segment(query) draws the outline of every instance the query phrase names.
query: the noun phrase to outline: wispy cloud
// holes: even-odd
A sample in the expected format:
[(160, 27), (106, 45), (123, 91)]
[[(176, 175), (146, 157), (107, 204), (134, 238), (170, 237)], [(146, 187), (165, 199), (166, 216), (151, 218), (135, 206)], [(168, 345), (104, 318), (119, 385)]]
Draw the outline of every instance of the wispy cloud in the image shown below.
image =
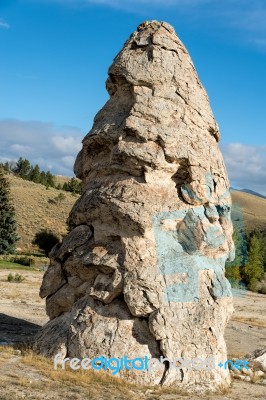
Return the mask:
[[(202, 0), (111, 0), (39, 0), (37, 2), (56, 3), (78, 7), (82, 6), (95, 5), (110, 7), (128, 12), (138, 13), (145, 16), (155, 10), (164, 12), (168, 10), (174, 16), (176, 12), (182, 13), (194, 22), (198, 21), (199, 24), (207, 24), (210, 28), (215, 27), (225, 28), (237, 33), (241, 37), (243, 41), (252, 45), (257, 49), (262, 50), (266, 48), (266, 2), (262, 0)], [(236, 39), (232, 35), (232, 41)]]
[(0, 156), (0, 160), (9, 161), (16, 160), (21, 156), (30, 160), (32, 164), (37, 163), (42, 169), (49, 170), (56, 174), (61, 174), (69, 176), (73, 176), (73, 165), (78, 152), (81, 147), (81, 140), (84, 135), (79, 128), (66, 126), (56, 126), (51, 123), (36, 121), (22, 121), (13, 119), (0, 120), (0, 137), (1, 143)]
[(62, 136), (52, 136), (51, 140), (55, 148), (56, 149), (57, 149), (59, 153), (64, 154), (72, 154), (77, 153), (80, 149), (80, 141), (76, 141), (78, 140), (76, 138), (72, 136), (68, 137)]
[(266, 195), (266, 160), (265, 156), (266, 150), (266, 145), (258, 146), (246, 145), (239, 143), (231, 143), (229, 144), (225, 144), (221, 146), (232, 187), (236, 186), (239, 188), (248, 188), (263, 194)]
[(234, 0), (231, 9), (229, 7), (225, 7), (224, 12), (221, 8), (221, 15), (224, 15), (224, 19), (227, 24), (236, 30), (242, 33), (245, 40), (256, 48), (262, 50), (266, 49), (266, 2), (259, 0), (250, 1), (244, 0)]
[(9, 29), (10, 27), (10, 25), (5, 21), (1, 18), (0, 19), (0, 29)]

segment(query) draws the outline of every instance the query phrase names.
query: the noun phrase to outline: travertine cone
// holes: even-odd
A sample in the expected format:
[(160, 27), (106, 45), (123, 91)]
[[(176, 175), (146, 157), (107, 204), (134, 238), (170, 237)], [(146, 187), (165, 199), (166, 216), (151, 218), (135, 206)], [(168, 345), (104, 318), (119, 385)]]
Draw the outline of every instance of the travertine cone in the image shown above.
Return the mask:
[(83, 192), (70, 213), (69, 222), (72, 229), (60, 245), (56, 246), (51, 253), (51, 264), (44, 277), (40, 295), (46, 298), (47, 312), (51, 319), (43, 328), (34, 347), (42, 353), (52, 356), (59, 352), (70, 357), (138, 357), (197, 358), (215, 357), (216, 367), (210, 370), (193, 368), (169, 369), (169, 365), (152, 373), (121, 371), (119, 376), (138, 383), (160, 383), (183, 387), (189, 390), (216, 390), (229, 384), (229, 371), (217, 367), (218, 361), (226, 361), (226, 348), (223, 336), (224, 330), (233, 309), (230, 288), (224, 277), (225, 259), (234, 257), (228, 178), (218, 144), (219, 130), (212, 113), (206, 93), (199, 80), (187, 50), (168, 24), (154, 21), (142, 24), (131, 36), (113, 62), (106, 85), (111, 98), (96, 116), (92, 129), (83, 141), (83, 147), (75, 162), (75, 174), (82, 180)]

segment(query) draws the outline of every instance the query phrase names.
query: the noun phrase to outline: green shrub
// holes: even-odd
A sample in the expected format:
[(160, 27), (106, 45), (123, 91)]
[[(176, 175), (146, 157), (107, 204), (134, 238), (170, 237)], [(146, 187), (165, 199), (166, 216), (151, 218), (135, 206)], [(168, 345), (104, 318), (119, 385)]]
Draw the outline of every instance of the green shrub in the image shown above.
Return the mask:
[(59, 193), (59, 194), (55, 199), (57, 203), (60, 203), (66, 199), (66, 195), (63, 193)]
[(7, 276), (7, 281), (10, 282), (14, 281), (14, 277), (12, 273), (9, 273), (8, 278)]
[(8, 283), (9, 282), (13, 282), (20, 283), (26, 279), (21, 275), (17, 273), (14, 275), (11, 273), (10, 273), (7, 278)]
[(263, 284), (259, 290), (257, 291), (262, 294), (266, 294), (266, 284)]
[(35, 260), (32, 258), (25, 256), (14, 256), (9, 259), (9, 261), (15, 263), (25, 266), (31, 266), (35, 264)]
[(48, 255), (52, 248), (58, 243), (59, 243), (59, 239), (55, 234), (50, 231), (46, 229), (40, 231), (36, 233), (34, 238), (32, 242), (33, 245), (38, 245), (39, 249), (44, 251), (45, 254), (48, 258)]

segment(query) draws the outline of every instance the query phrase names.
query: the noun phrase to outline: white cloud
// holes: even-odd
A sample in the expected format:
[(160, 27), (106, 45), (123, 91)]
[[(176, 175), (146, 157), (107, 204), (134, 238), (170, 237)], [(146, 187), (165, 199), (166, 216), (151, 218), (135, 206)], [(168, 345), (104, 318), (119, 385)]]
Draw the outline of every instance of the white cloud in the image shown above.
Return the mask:
[(75, 152), (76, 154), (80, 149), (80, 141), (78, 138), (72, 137), (54, 136), (52, 139), (52, 143), (53, 143), (56, 149), (62, 153), (67, 154)]
[(0, 120), (0, 139), (1, 143), (0, 154), (0, 160), (7, 161), (16, 160), (21, 156), (30, 160), (32, 164), (38, 164), (43, 170), (49, 170), (55, 174), (60, 174), (69, 176), (73, 176), (73, 165), (78, 152), (81, 148), (81, 140), (84, 135), (79, 128), (67, 126), (55, 126), (54, 124), (40, 121), (24, 121), (13, 119)]
[(258, 192), (262, 194), (266, 195), (266, 159), (265, 155), (266, 151), (266, 145), (258, 146), (246, 145), (238, 143), (223, 144), (221, 147), (231, 183), (231, 186), (241, 188), (247, 188)]
[(70, 168), (68, 169), (73, 168), (73, 166), (75, 161), (75, 157), (73, 156), (65, 156), (61, 158), (61, 160), (65, 167)]
[(11, 151), (19, 156), (24, 156), (24, 155), (29, 153), (32, 150), (31, 147), (19, 144), (12, 144), (10, 147), (10, 149)]
[(10, 25), (1, 18), (0, 19), (0, 30), (1, 28), (4, 29), (9, 29), (10, 27)]

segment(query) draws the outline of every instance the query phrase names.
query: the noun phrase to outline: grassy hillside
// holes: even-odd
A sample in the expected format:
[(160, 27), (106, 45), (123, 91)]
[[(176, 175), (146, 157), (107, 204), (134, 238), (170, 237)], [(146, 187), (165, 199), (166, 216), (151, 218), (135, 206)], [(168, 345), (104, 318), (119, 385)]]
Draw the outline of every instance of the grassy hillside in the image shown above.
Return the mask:
[(68, 177), (61, 175), (55, 175), (55, 182), (57, 186), (58, 184), (63, 185), (65, 183), (69, 182), (71, 178), (69, 177)]
[(256, 196), (252, 194), (246, 193), (239, 191), (232, 191), (231, 196), (232, 194), (232, 199), (234, 206), (239, 206), (241, 210), (246, 228), (249, 230), (253, 230), (254, 228), (263, 229), (263, 227), (266, 231), (266, 199)]
[[(18, 233), (21, 238), (17, 243), (17, 247), (25, 252), (34, 249), (31, 243), (35, 234), (42, 229), (49, 229), (61, 237), (66, 233), (66, 220), (73, 205), (77, 198), (68, 192), (60, 191), (52, 188), (46, 189), (45, 186), (21, 179), (10, 174), (11, 175), (7, 175), (10, 184), (12, 200), (16, 210), (18, 227)], [(65, 198), (60, 201), (55, 200), (60, 193), (64, 193)]]
[[(66, 233), (66, 220), (73, 205), (77, 198), (68, 192), (58, 190), (51, 188), (48, 190), (43, 186), (32, 182), (26, 181), (12, 175), (7, 175), (11, 186), (11, 193), (16, 211), (17, 215), (18, 229), (18, 233), (21, 238), (16, 246), (25, 252), (33, 249), (31, 242), (36, 232), (46, 228), (61, 236)], [(238, 191), (232, 191), (233, 204), (240, 206), (246, 227), (250, 229), (257, 227), (266, 229), (266, 199), (250, 194)], [(55, 200), (59, 193), (64, 193), (65, 199), (59, 202)], [(70, 178), (60, 177), (61, 182)]]

